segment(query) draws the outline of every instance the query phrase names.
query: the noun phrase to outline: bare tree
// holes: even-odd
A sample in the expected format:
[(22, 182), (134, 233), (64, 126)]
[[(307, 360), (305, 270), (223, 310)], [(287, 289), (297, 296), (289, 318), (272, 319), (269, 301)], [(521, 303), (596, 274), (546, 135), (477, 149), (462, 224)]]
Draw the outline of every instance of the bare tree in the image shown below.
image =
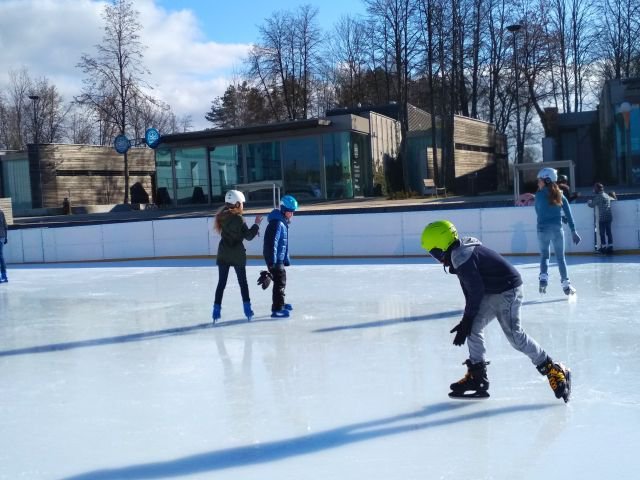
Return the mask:
[(95, 140), (95, 134), (96, 130), (95, 126), (96, 122), (95, 113), (92, 109), (87, 108), (76, 103), (73, 103), (66, 118), (67, 122), (66, 130), (67, 134), (67, 140), (73, 144), (92, 144)]
[(340, 95), (341, 103), (350, 106), (356, 105), (365, 101), (364, 74), (367, 62), (367, 29), (365, 21), (349, 16), (343, 16), (334, 28), (335, 35), (331, 36), (331, 50), (333, 55), (340, 86)]
[(65, 128), (65, 119), (72, 105), (65, 105), (62, 97), (55, 86), (50, 84), (46, 78), (42, 78), (35, 82), (33, 89), (40, 98), (36, 103), (37, 109), (36, 120), (39, 124), (33, 126), (34, 131), (38, 129), (40, 143), (58, 143), (62, 142), (66, 135)]
[(400, 108), (400, 120), (402, 136), (401, 154), (403, 179), (403, 186), (405, 190), (409, 189), (407, 148), (408, 116), (408, 89), (409, 81), (414, 65), (420, 33), (416, 25), (419, 19), (418, 3), (413, 0), (365, 0), (369, 14), (377, 23), (386, 40), (387, 53), (393, 62), (393, 70), (395, 82), (395, 91), (398, 104)]
[[(149, 73), (143, 64), (143, 47), (139, 34), (142, 28), (138, 20), (139, 13), (134, 9), (132, 0), (113, 0), (113, 2), (105, 6), (102, 16), (104, 23), (104, 36), (101, 44), (96, 45), (96, 56), (83, 54), (78, 66), (86, 75), (82, 94), (75, 99), (80, 103), (91, 106), (103, 115), (106, 121), (116, 126), (119, 134), (125, 134), (130, 124), (128, 116), (132, 106), (137, 98), (147, 96), (143, 91), (143, 87), (149, 87), (143, 77)], [(124, 203), (129, 203), (129, 175), (128, 154), (124, 153)]]
[(605, 79), (614, 79), (627, 78), (633, 75), (640, 74), (640, 47), (638, 40), (640, 33), (640, 0), (602, 0), (599, 5), (599, 33), (600, 55), (603, 61), (602, 74)]
[(32, 94), (32, 83), (29, 77), (27, 70), (24, 68), (18, 71), (9, 71), (9, 81), (7, 105), (7, 119), (8, 123), (7, 144), (8, 148), (13, 149), (22, 149), (28, 141), (35, 142), (35, 129), (31, 131), (31, 137), (27, 139), (26, 134), (28, 130), (26, 126), (29, 117), (27, 109), (29, 108), (28, 101), (29, 103), (28, 95)]

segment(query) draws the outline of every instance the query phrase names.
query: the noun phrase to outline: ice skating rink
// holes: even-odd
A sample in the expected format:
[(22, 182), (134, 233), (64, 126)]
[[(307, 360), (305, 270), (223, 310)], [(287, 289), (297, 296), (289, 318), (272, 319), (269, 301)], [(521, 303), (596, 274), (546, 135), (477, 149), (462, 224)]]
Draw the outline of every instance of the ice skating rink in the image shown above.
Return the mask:
[(524, 355), (510, 348), (496, 321), (486, 331), (491, 399), (480, 401), (449, 400), (447, 386), (465, 373), (466, 347), (453, 347), (450, 329), (459, 321), (464, 303), (457, 277), (447, 274), (429, 258), (397, 260), (295, 261), (288, 271), (287, 300), (295, 306), (290, 319), (269, 319), (270, 294), (255, 286), (261, 264), (253, 261), (248, 268), (255, 319), (249, 324), (243, 318), (239, 287), (232, 271), (224, 298), (221, 323), (212, 328), (210, 314), (217, 272), (212, 260), (199, 260), (26, 266), (9, 268), (10, 283), (0, 285), (0, 479), (160, 479), (165, 478), (267, 480), (365, 479), (369, 480), (448, 479), (637, 479), (640, 468), (640, 256), (568, 257), (570, 276), (579, 294), (569, 300), (561, 291), (557, 268), (552, 264), (549, 293), (543, 297), (537, 293), (537, 257), (510, 257), (524, 277), (523, 327), (557, 360), (565, 362), (573, 371), (573, 394), (569, 405), (555, 398), (547, 382)]

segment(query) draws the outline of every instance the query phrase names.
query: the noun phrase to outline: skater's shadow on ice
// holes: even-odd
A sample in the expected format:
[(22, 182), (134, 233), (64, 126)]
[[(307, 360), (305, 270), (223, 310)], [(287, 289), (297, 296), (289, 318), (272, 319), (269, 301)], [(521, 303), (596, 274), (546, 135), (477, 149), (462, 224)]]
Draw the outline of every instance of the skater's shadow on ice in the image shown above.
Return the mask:
[[(414, 434), (418, 431), (438, 428), (481, 419), (525, 412), (532, 412), (550, 408), (555, 404), (514, 405), (464, 413), (457, 413), (475, 402), (444, 402), (426, 407), (418, 411), (349, 425), (303, 436), (201, 453), (170, 460), (93, 471), (66, 478), (66, 480), (95, 480), (121, 478), (134, 479), (151, 479), (192, 475), (238, 467), (261, 464), (335, 448), (354, 443), (407, 433)], [(425, 418), (443, 414), (439, 418), (425, 419)]]
[[(438, 312), (422, 315), (374, 321), (348, 325), (329, 327), (313, 330), (313, 333), (325, 333), (345, 330), (384, 327), (404, 323), (433, 320), (457, 318), (463, 314), (464, 310), (451, 310), (453, 311)], [(566, 299), (563, 298), (559, 299), (524, 301), (523, 305), (529, 305), (547, 303), (566, 302)]]
[(212, 323), (203, 323), (203, 324), (152, 331), (116, 336), (85, 340), (66, 342), (54, 344), (35, 346), (3, 351), (0, 351), (0, 357), (14, 356), (19, 355), (45, 353), (105, 345), (116, 344), (147, 340), (187, 334), (211, 327)]

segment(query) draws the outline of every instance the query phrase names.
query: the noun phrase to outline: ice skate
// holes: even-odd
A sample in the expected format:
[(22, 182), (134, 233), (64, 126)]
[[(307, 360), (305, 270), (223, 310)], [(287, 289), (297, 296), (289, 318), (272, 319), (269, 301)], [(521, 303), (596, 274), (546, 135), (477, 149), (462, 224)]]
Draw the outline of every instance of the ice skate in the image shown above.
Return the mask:
[(214, 304), (213, 307), (212, 316), (213, 322), (215, 325), (215, 322), (221, 318), (221, 305), (219, 304)]
[(539, 292), (540, 294), (544, 294), (546, 293), (546, 289), (548, 285), (548, 274), (544, 273), (540, 273), (539, 278)]
[(489, 384), (486, 367), (490, 362), (480, 362), (472, 364), (470, 360), (466, 360), (462, 365), (467, 365), (468, 370), (464, 377), (457, 382), (450, 385), (451, 392), (449, 394), (449, 398), (462, 399), (481, 399), (490, 397), (488, 392)]
[(254, 316), (254, 312), (252, 311), (251, 304), (250, 302), (244, 302), (243, 305), (244, 313), (247, 318), (248, 321), (251, 321), (253, 316)]
[(288, 310), (286, 310), (283, 306), (283, 309), (276, 311), (272, 311), (271, 318), (288, 318), (290, 315)]
[(560, 363), (555, 363), (549, 358), (547, 358), (544, 363), (538, 366), (537, 368), (540, 373), (547, 376), (551, 388), (558, 399), (562, 398), (566, 404), (569, 400), (571, 391), (571, 370)]
[(568, 279), (562, 281), (562, 286), (563, 290), (566, 295), (572, 295), (576, 293), (576, 289), (573, 287)]
[(0, 277), (0, 283), (8, 283), (8, 278), (6, 274), (7, 273), (3, 273)]
[(291, 304), (285, 303), (283, 307), (286, 310), (291, 311), (293, 310), (293, 306)]

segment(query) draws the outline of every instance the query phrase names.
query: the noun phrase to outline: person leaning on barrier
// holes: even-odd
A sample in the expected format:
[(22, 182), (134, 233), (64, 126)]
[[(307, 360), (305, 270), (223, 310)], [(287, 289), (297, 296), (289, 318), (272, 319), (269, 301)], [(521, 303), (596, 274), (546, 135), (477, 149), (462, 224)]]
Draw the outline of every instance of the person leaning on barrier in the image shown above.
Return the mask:
[(8, 282), (8, 279), (6, 269), (6, 264), (4, 258), (3, 248), (8, 242), (8, 227), (4, 213), (1, 209), (0, 212), (0, 283), (4, 283)]

